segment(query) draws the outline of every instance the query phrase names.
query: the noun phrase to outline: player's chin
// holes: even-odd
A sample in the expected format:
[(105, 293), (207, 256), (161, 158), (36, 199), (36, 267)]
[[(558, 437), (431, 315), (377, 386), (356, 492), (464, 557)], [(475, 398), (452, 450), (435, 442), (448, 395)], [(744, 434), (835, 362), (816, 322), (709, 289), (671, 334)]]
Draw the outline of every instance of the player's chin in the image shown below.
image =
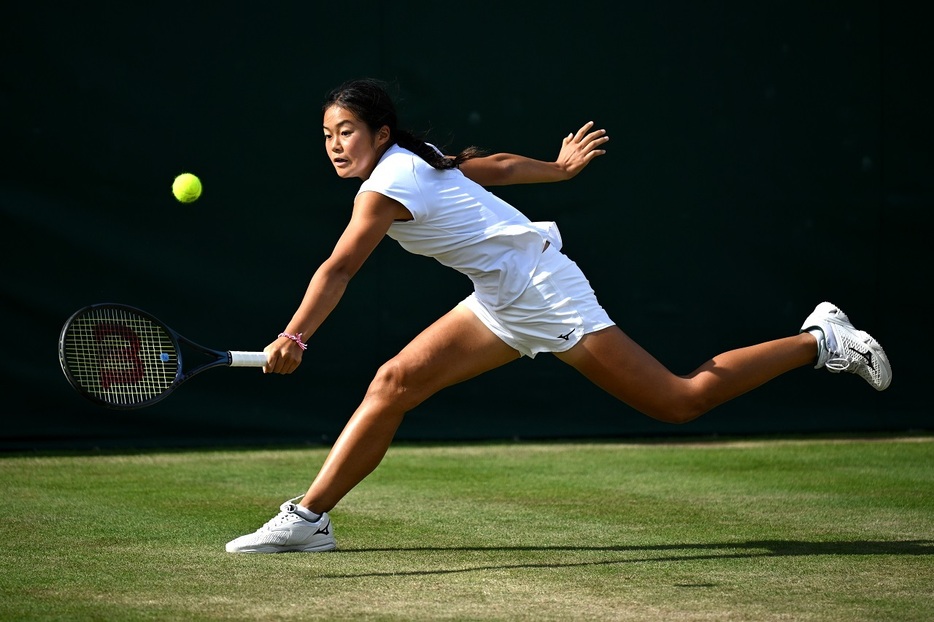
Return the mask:
[(352, 172), (350, 167), (348, 164), (344, 163), (339, 164), (335, 163), (334, 166), (335, 171), (339, 177), (343, 178), (347, 178), (352, 176)]

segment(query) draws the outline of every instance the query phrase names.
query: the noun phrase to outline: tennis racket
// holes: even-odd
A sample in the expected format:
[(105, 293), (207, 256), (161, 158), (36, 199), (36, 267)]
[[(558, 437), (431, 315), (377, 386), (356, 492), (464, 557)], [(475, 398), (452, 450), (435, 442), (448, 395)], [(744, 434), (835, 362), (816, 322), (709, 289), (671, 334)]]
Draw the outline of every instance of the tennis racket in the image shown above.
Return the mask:
[[(205, 370), (221, 366), (244, 367), (262, 367), (267, 362), (264, 352), (221, 351), (203, 347), (182, 336), (148, 313), (126, 305), (104, 303), (91, 305), (76, 311), (66, 322), (59, 337), (59, 358), (62, 369), (69, 383), (81, 395), (97, 404), (116, 409), (131, 409), (149, 406), (165, 398), (186, 381)], [(207, 360), (195, 366), (187, 365), (182, 352), (183, 346), (188, 354), (193, 353)]]

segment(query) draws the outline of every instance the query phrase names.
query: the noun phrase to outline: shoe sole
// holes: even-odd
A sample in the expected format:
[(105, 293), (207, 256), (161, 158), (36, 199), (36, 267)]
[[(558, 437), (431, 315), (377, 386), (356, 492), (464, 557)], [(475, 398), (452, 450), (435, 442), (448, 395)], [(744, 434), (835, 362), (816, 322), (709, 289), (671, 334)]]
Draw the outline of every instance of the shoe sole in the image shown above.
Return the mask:
[(233, 553), (266, 553), (268, 554), (296, 552), (325, 552), (334, 550), (338, 547), (335, 542), (314, 545), (296, 546), (286, 546), (266, 545), (232, 550), (228, 548), (226, 552)]

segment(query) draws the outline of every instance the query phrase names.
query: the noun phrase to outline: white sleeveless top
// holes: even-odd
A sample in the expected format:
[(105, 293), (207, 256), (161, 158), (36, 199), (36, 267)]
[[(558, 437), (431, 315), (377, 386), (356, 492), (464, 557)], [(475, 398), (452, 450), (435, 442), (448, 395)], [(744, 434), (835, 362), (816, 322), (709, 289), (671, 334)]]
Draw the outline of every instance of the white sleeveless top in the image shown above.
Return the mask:
[(442, 264), (463, 273), (472, 280), (477, 297), (492, 311), (509, 305), (526, 289), (539, 262), (546, 240), (559, 251), (562, 245), (560, 234), (554, 222), (532, 222), (515, 208), (468, 178), (458, 169), (437, 170), (409, 150), (393, 145), (384, 154), (368, 179), (363, 182), (357, 193), (376, 192), (399, 202), (411, 213), (414, 220), (392, 224), (387, 234), (409, 252), (434, 258)]

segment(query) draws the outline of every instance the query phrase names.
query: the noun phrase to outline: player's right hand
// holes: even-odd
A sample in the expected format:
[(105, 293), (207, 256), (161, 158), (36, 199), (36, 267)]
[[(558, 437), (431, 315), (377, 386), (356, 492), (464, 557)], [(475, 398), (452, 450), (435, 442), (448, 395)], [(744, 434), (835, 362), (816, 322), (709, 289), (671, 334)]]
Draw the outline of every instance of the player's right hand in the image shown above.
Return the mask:
[(294, 341), (286, 337), (280, 337), (263, 349), (267, 359), (267, 363), (263, 368), (263, 373), (268, 373), (289, 374), (295, 371), (301, 363), (302, 359), (303, 351)]

